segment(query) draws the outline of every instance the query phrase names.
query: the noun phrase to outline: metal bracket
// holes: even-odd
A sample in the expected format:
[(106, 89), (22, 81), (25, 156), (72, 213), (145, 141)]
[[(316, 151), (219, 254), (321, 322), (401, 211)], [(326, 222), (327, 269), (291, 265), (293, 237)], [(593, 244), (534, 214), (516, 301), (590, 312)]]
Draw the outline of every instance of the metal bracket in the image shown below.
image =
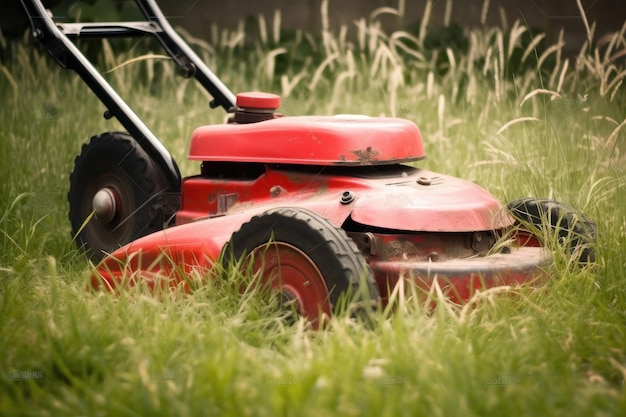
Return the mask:
[(357, 246), (363, 253), (368, 254), (374, 256), (379, 253), (379, 244), (378, 240), (374, 234), (367, 232), (363, 233), (353, 232), (347, 232), (347, 235), (355, 242)]

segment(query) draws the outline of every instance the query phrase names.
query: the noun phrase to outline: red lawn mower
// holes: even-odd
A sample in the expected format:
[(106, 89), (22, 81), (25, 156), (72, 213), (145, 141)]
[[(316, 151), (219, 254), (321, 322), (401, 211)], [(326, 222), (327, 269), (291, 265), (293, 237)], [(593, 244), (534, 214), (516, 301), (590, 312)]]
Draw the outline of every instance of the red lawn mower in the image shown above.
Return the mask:
[[(583, 215), (564, 205), (545, 199), (523, 199), (502, 206), (493, 196), (473, 183), (413, 166), (426, 155), (417, 125), (405, 119), (349, 115), (284, 117), (276, 113), (281, 101), (277, 95), (256, 92), (234, 95), (173, 30), (153, 0), (135, 0), (147, 21), (104, 23), (56, 23), (39, 0), (22, 0), (35, 36), (62, 67), (75, 70), (106, 106), (105, 118), (116, 117), (128, 132), (108, 132), (93, 137), (76, 159), (69, 190), (69, 218), (78, 244), (97, 265), (90, 284), (112, 290), (141, 280), (151, 286), (185, 286), (185, 277), (197, 271), (209, 277), (217, 262), (230, 263), (257, 274), (261, 282), (280, 296), (281, 302), (294, 306), (298, 313), (316, 323), (321, 314), (330, 315), (339, 307), (342, 295), (361, 294), (360, 302), (384, 302), (399, 280), (409, 280), (428, 291), (435, 281), (452, 301), (465, 302), (477, 289), (541, 280), (552, 261), (551, 252), (544, 247), (541, 230), (549, 229), (566, 243), (581, 264), (594, 262), (595, 225)], [(188, 158), (199, 163), (200, 173), (183, 179), (170, 153), (76, 47), (72, 41), (79, 38), (138, 37), (154, 35), (186, 77), (193, 77), (214, 97), (209, 106), (232, 113), (228, 124), (198, 127), (192, 134)]]

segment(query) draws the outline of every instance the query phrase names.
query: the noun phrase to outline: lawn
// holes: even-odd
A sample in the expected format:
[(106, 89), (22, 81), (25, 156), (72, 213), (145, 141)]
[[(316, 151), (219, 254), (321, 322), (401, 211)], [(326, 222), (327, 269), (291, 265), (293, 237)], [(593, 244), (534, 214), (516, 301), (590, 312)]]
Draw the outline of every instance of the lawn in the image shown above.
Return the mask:
[[(264, 90), (283, 95), (282, 112), (289, 115), (351, 113), (404, 117), (419, 124), (428, 156), (418, 166), (475, 181), (504, 202), (527, 196), (551, 197), (584, 211), (597, 224), (596, 265), (580, 269), (564, 250), (553, 247), (555, 262), (550, 281), (539, 288), (515, 287), (510, 297), (493, 290), (480, 294), (469, 307), (443, 303), (430, 314), (409, 287), (392, 310), (379, 310), (367, 324), (336, 316), (323, 331), (311, 331), (302, 320), (289, 326), (254, 293), (244, 295), (211, 281), (192, 294), (155, 297), (138, 287), (118, 295), (84, 291), (90, 263), (77, 251), (70, 235), (67, 194), (74, 158), (93, 134), (121, 129), (117, 122), (101, 118), (104, 108), (75, 74), (63, 70), (29, 41), (9, 44), (1, 39), (4, 52), (0, 66), (0, 248), (0, 415), (65, 416), (369, 415), (373, 416), (454, 415), (473, 416), (496, 415), (622, 415), (626, 414), (626, 147), (625, 26), (620, 33), (597, 39), (590, 30), (589, 41), (577, 56), (565, 56), (560, 44), (550, 45), (518, 23), (464, 32), (466, 47), (428, 48), (428, 33), (382, 32), (375, 15), (349, 28), (353, 36), (324, 30), (320, 38), (302, 32), (284, 33), (270, 22), (258, 25), (262, 32), (252, 42), (244, 30), (216, 32), (211, 40), (189, 39), (193, 46), (233, 91)], [(224, 122), (224, 112), (208, 108), (209, 97), (193, 82), (178, 77), (171, 60), (145, 57), (150, 45), (115, 42), (90, 46), (100, 69), (173, 154), (184, 176), (198, 173), (198, 163), (185, 160), (190, 132), (199, 125)]]

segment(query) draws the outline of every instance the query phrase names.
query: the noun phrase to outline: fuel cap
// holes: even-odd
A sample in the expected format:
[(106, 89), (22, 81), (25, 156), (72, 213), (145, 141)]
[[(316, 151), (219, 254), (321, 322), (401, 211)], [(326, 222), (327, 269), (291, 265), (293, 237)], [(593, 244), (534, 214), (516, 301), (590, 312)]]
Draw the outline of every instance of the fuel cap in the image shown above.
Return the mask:
[(277, 110), (280, 106), (280, 96), (275, 94), (262, 92), (246, 92), (237, 94), (236, 99), (236, 106), (243, 109), (256, 110)]

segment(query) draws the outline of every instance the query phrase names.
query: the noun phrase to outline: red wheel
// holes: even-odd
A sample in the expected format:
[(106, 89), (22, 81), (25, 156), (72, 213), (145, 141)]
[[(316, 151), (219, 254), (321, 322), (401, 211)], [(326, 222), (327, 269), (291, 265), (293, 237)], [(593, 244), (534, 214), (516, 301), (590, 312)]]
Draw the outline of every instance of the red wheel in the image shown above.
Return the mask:
[[(307, 210), (292, 208), (281, 208), (271, 210), (253, 218), (233, 234), (223, 253), (224, 259), (232, 264), (243, 259), (241, 269), (248, 272), (250, 265), (252, 272), (260, 274), (262, 285), (275, 293), (279, 293), (282, 305), (294, 307), (298, 314), (308, 319), (314, 328), (318, 328), (320, 315), (330, 315), (337, 312), (342, 306), (341, 297), (345, 295), (357, 297), (355, 301), (368, 302), (379, 299), (379, 292), (371, 271), (367, 265), (364, 256), (344, 231), (318, 215)], [(368, 288), (361, 288), (363, 283)]]
[(330, 316), (331, 310), (329, 299), (329, 292), (321, 272), (309, 257), (295, 246), (282, 242), (275, 242), (267, 245), (259, 246), (250, 253), (244, 263), (244, 268), (249, 268), (249, 261), (253, 262), (252, 271), (260, 271), (263, 283), (268, 285), (271, 289), (279, 291), (283, 302), (286, 306), (295, 308), (297, 313), (313, 322), (322, 314)]

